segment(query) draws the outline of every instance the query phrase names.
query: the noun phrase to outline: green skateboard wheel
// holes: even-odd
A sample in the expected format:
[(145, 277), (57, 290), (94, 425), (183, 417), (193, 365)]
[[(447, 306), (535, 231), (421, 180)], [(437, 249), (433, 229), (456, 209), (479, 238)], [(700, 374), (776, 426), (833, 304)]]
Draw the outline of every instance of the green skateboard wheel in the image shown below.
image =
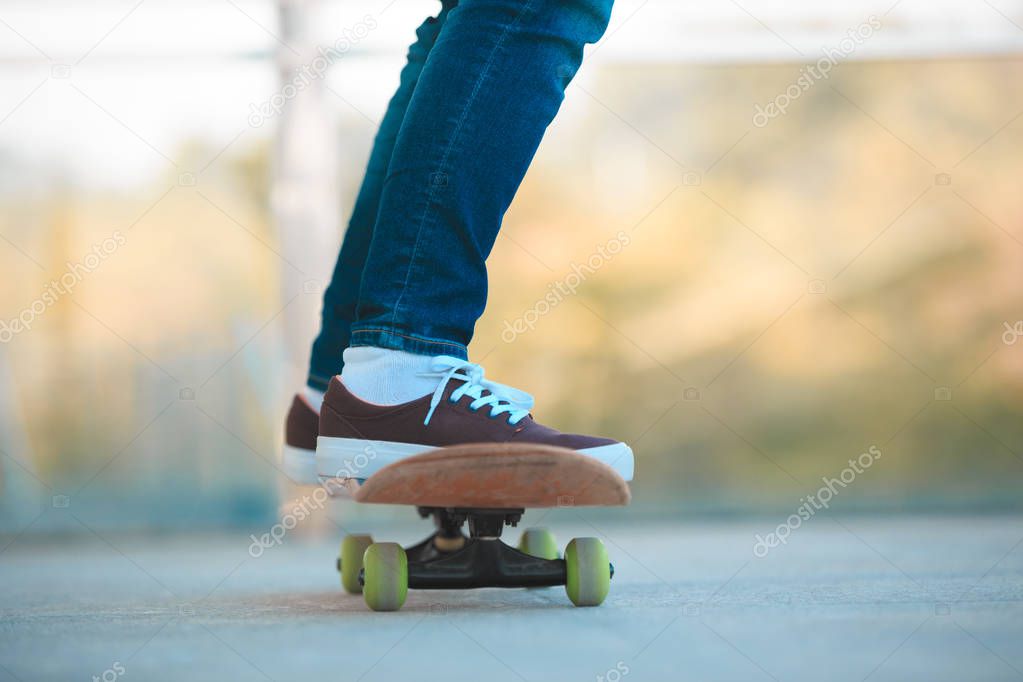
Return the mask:
[(532, 556), (545, 559), (552, 560), (559, 558), (559, 550), (554, 535), (548, 530), (544, 528), (529, 528), (523, 532), (518, 545), (518, 549), (523, 552)]
[(565, 551), (566, 570), (567, 572), (566, 593), (575, 606), (597, 606), (604, 601), (609, 591), (611, 570), (606, 549), (602, 541), (596, 538), (587, 537), (573, 539), (568, 545)]
[(366, 549), (363, 559), (363, 596), (368, 607), (375, 611), (396, 611), (405, 603), (408, 587), (408, 564), (404, 549), (398, 543), (374, 543)]
[(371, 535), (348, 535), (343, 539), (340, 550), (340, 555), (338, 567), (340, 574), (341, 584), (345, 592), (352, 594), (359, 594), (363, 589), (358, 580), (359, 573), (363, 566), (363, 556), (366, 550), (373, 542)]

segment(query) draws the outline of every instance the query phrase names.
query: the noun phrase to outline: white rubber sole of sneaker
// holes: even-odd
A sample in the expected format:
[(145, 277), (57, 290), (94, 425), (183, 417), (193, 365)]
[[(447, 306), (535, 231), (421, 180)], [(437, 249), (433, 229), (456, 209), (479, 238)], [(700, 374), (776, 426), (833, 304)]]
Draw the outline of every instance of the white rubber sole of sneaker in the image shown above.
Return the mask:
[(282, 468), (286, 475), (295, 483), (305, 485), (317, 485), (320, 481), (317, 471), (315, 450), (300, 448), (285, 444), (282, 453)]
[[(315, 462), (316, 472), (320, 478), (364, 479), (388, 465), (414, 455), (437, 449), (433, 446), (394, 442), (318, 436)], [(577, 450), (582, 454), (592, 457), (608, 465), (627, 481), (632, 480), (634, 472), (634, 456), (630, 447), (622, 442), (609, 445)]]

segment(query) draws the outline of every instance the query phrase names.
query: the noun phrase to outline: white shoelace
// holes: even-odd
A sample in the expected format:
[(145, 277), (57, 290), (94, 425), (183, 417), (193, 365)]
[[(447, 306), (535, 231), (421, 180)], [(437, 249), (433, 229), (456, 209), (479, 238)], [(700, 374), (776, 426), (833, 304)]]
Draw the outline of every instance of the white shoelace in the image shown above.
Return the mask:
[(514, 425), (527, 416), (534, 405), (534, 397), (523, 391), (484, 378), (484, 370), (480, 365), (449, 356), (439, 356), (434, 359), (431, 372), (420, 373), (416, 376), (439, 378), (439, 384), (432, 397), (430, 408), (423, 424), (428, 425), (435, 409), (443, 397), (445, 388), (451, 379), (458, 379), (465, 382), (452, 392), (449, 401), (456, 402), (463, 396), (468, 395), (474, 399), (468, 406), (474, 411), (489, 406), (491, 419), (507, 413), (508, 423)]

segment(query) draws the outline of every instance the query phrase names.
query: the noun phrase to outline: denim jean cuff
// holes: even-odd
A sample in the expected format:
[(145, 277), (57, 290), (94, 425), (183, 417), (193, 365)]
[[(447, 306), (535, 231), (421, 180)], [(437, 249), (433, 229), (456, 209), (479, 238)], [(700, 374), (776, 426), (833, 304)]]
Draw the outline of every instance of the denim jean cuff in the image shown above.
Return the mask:
[(467, 349), (465, 345), (459, 343), (409, 334), (390, 329), (375, 327), (363, 328), (353, 327), (351, 333), (350, 346), (370, 346), (404, 351), (417, 354), (434, 356), (439, 355), (449, 355), (464, 360), (468, 359)]
[(307, 378), (306, 386), (324, 392), (328, 389), (329, 383), (332, 377), (327, 377), (314, 373), (310, 372)]

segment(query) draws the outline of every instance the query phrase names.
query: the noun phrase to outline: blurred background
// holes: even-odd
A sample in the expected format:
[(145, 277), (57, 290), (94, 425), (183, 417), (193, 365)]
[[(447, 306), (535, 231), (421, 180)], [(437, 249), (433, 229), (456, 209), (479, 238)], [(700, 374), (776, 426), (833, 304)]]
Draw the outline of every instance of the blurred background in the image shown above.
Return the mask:
[[(785, 514), (873, 446), (883, 455), (831, 505), (841, 511), (1019, 511), (1023, 467), (1023, 194), (1018, 190), (1023, 139), (1023, 4), (1020, 0), (840, 2), (618, 0), (609, 31), (588, 55), (516, 198), (490, 260), (491, 299), (470, 351), (492, 377), (535, 393), (538, 419), (567, 430), (601, 433), (630, 441), (638, 457), (632, 516)], [(419, 22), (440, 9), (437, 2), (293, 0), (39, 2), (9, 0), (0, 9), (0, 529), (6, 536), (108, 529), (266, 527), (306, 491), (287, 484), (277, 462), (285, 409), (303, 381), (321, 301), (374, 133)], [(302, 525), (299, 533), (337, 533), (330, 521), (371, 513), (340, 501)], [(336, 50), (332, 65), (319, 72), (320, 47)]]

